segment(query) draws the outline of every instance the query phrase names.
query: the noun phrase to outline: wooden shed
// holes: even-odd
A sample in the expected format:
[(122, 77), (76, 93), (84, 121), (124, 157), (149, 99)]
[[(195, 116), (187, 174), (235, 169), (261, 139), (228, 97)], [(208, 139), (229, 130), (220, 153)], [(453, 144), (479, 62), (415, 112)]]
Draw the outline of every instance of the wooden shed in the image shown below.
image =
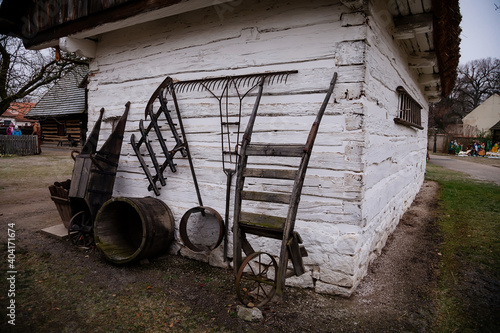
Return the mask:
[(87, 93), (86, 89), (88, 74), (88, 68), (85, 66), (79, 66), (62, 77), (38, 102), (29, 112), (26, 116), (31, 119), (39, 120), (42, 132), (42, 139), (44, 143), (69, 144), (68, 137), (75, 141), (75, 144), (80, 143), (85, 141), (87, 129)]
[[(457, 0), (322, 0), (277, 2), (268, 0), (228, 1), (173, 0), (169, 1), (13, 1), (3, 0), (0, 15), (9, 18), (11, 25), (4, 22), (0, 29), (23, 37), (28, 48), (40, 48), (61, 45), (91, 58), (89, 82), (89, 123), (96, 121), (101, 107), (105, 108), (102, 137), (112, 129), (112, 120), (122, 114), (126, 101), (132, 102), (124, 142), (129, 142), (132, 134), (138, 135), (141, 120), (145, 121), (145, 107), (154, 91), (167, 76), (178, 82), (286, 71), (291, 73), (286, 80), (265, 86), (255, 126), (255, 140), (265, 142), (297, 143), (304, 142), (334, 72), (338, 72), (338, 80), (320, 127), (305, 180), (295, 228), (301, 235), (309, 256), (303, 259), (307, 273), (286, 282), (324, 293), (350, 295), (368, 271), (368, 266), (381, 251), (390, 235), (425, 181), (428, 105), (449, 94), (455, 83), (459, 58), (460, 11)], [(255, 91), (241, 100), (233, 89), (225, 100), (203, 89), (178, 91), (177, 96), (204, 204), (225, 215), (226, 177), (222, 169), (220, 105), (235, 110), (241, 105), (243, 130), (255, 100)], [(167, 180), (158, 197), (170, 206), (175, 216), (177, 229), (184, 212), (198, 204), (186, 158), (176, 158), (177, 172), (166, 171)], [(148, 183), (131, 146), (123, 145), (114, 196), (141, 197), (155, 194), (148, 190)], [(177, 244), (170, 250), (223, 267), (223, 245), (210, 252), (194, 253), (181, 243), (176, 233)], [(261, 249), (272, 253), (273, 244), (263, 239), (259, 244)]]

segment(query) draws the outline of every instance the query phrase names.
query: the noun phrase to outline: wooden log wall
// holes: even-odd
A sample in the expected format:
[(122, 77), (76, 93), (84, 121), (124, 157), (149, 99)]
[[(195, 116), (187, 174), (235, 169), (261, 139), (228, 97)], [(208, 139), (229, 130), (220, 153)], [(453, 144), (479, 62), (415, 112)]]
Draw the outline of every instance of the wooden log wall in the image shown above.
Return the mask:
[[(69, 133), (74, 140), (81, 141), (82, 133), (82, 118), (59, 119), (53, 118), (47, 118), (49, 119), (41, 120), (40, 122), (42, 130), (43, 142), (46, 143), (57, 143), (61, 140), (66, 140)], [(64, 130), (64, 135), (59, 135), (59, 126), (63, 126)]]
[[(132, 102), (123, 143), (129, 142), (131, 134), (138, 135), (139, 121), (144, 119), (144, 109), (149, 98), (167, 75), (179, 81), (223, 76), (289, 70), (298, 70), (297, 74), (290, 75), (286, 84), (266, 85), (254, 130), (253, 142), (304, 143), (334, 71), (338, 72), (338, 81), (320, 127), (305, 180), (295, 228), (301, 234), (309, 254), (305, 261), (307, 272), (302, 277), (286, 280), (292, 284), (314, 288), (320, 292), (349, 295), (366, 273), (368, 265), (381, 248), (417, 192), (423, 180), (425, 161), (425, 133), (393, 123), (398, 110), (397, 87), (403, 85), (420, 104), (425, 105), (415, 76), (408, 70), (404, 55), (376, 15), (367, 17), (367, 13), (351, 10), (338, 1), (317, 0), (306, 2), (298, 0), (280, 4), (270, 0), (256, 0), (233, 6), (224, 12), (201, 10), (143, 24), (102, 35), (98, 41), (97, 56), (90, 65), (92, 73), (89, 85), (89, 129), (93, 126), (101, 107), (106, 108), (101, 131), (101, 141), (109, 135), (115, 119), (123, 113), (126, 101)], [(226, 179), (222, 169), (220, 134), (219, 104), (208, 91), (197, 90), (190, 92), (179, 92), (178, 98), (204, 203), (224, 215)], [(184, 212), (198, 204), (187, 160), (176, 157), (177, 173), (166, 172), (167, 182), (159, 198), (171, 206), (177, 225)], [(130, 145), (124, 143), (115, 186), (115, 195), (138, 197), (152, 195), (147, 189), (148, 183)], [(207, 255), (194, 255), (178, 244), (177, 251), (223, 267), (221, 247)], [(244, 129), (255, 99), (253, 91), (242, 102), (242, 129)], [(256, 183), (249, 190), (271, 189), (284, 194), (288, 189), (279, 182)], [(255, 239), (257, 249), (276, 254), (276, 247), (262, 239)], [(234, 111), (240, 106), (233, 90), (227, 104)], [(283, 167), (278, 160), (261, 161), (278, 169)]]

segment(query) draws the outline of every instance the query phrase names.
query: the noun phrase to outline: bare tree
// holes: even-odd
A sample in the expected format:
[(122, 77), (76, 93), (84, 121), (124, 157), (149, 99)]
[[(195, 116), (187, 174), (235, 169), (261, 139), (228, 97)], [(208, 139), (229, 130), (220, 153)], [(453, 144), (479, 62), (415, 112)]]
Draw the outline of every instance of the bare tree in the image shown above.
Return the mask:
[(10, 36), (0, 35), (0, 115), (6, 111), (12, 102), (18, 101), (22, 100), (28, 96), (38, 93), (56, 82), (62, 76), (72, 70), (74, 66), (86, 63), (85, 59), (79, 58), (73, 55), (57, 53), (54, 49), (43, 52), (26, 50), (23, 45), (21, 40)]
[(492, 95), (500, 92), (500, 59), (485, 58), (485, 59), (474, 60), (459, 66), (457, 82), (455, 88), (452, 93), (452, 99), (456, 101), (461, 109), (455, 110), (463, 116), (465, 116)]

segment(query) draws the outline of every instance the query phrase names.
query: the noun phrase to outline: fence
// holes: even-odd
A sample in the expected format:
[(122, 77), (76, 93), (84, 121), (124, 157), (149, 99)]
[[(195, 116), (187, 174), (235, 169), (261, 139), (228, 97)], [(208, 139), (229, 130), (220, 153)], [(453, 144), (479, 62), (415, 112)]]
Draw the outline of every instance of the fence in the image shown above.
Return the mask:
[(32, 155), (38, 153), (38, 139), (36, 135), (24, 135), (20, 136), (4, 135), (0, 135), (0, 155), (10, 155), (14, 154), (17, 155)]

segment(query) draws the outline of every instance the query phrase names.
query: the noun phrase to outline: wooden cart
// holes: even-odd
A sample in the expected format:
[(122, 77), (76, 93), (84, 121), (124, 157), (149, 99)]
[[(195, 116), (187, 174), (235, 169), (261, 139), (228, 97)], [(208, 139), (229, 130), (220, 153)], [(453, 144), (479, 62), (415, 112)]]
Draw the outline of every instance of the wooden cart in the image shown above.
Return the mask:
[[(238, 297), (242, 303), (248, 306), (262, 306), (272, 299), (275, 294), (282, 295), (286, 277), (295, 275), (299, 276), (305, 272), (302, 257), (307, 255), (300, 236), (294, 229), (295, 222), (303, 184), (311, 153), (321, 120), (336, 83), (337, 72), (332, 79), (326, 96), (309, 133), (307, 141), (304, 145), (288, 144), (251, 144), (251, 138), (262, 91), (262, 80), (256, 102), (243, 137), (236, 187), (234, 213), (233, 235), (234, 241), (233, 247), (234, 253), (233, 261), (236, 278), (236, 290)], [(249, 178), (261, 178), (285, 180), (293, 183), (291, 193), (258, 192), (245, 190), (245, 181)], [(287, 157), (301, 160), (296, 170), (281, 170), (270, 168), (247, 167), (251, 158), (260, 156)], [(246, 236), (248, 234), (281, 240), (279, 262), (276, 261), (273, 255), (263, 252), (255, 252)], [(288, 206), (286, 216), (273, 216), (242, 211), (243, 203), (254, 201)], [(292, 263), (293, 269), (287, 270), (289, 259)], [(243, 261), (242, 250), (247, 256)]]
[(74, 244), (80, 246), (88, 246), (94, 243), (93, 230), (94, 221), (98, 211), (106, 201), (108, 201), (112, 196), (115, 178), (122, 145), (124, 131), (130, 106), (130, 102), (128, 102), (124, 113), (119, 120), (109, 137), (99, 151), (97, 146), (100, 128), (104, 109), (101, 109), (99, 117), (92, 131), (81, 152), (74, 151), (72, 156), (75, 161), (69, 194), (69, 199), (72, 216), (68, 230), (69, 237)]

